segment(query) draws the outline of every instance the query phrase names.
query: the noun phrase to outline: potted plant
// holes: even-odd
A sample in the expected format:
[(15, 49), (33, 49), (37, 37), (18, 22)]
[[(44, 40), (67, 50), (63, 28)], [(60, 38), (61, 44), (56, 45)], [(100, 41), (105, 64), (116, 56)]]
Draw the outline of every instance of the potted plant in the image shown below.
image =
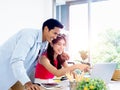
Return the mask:
[(92, 79), (94, 78), (86, 77), (84, 77), (84, 73), (85, 74), (83, 71), (81, 74), (77, 74), (73, 77), (74, 76), (70, 73), (66, 73), (66, 77), (67, 77), (70, 83), (70, 90), (107, 90), (107, 86), (105, 82), (104, 81), (104, 80), (96, 78)]
[(83, 79), (79, 82), (78, 83), (76, 89), (77, 90), (107, 90), (107, 89), (106, 85), (104, 81), (100, 79), (95, 79), (89, 78), (85, 78)]

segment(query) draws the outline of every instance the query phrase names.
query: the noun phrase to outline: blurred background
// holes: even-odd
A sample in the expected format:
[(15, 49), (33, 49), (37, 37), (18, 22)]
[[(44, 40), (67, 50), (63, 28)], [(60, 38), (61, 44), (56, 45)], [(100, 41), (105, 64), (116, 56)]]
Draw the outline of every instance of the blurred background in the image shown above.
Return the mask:
[[(18, 31), (23, 28), (33, 28), (40, 29), (42, 25), (43, 22), (47, 19), (52, 17), (57, 19), (63, 23), (65, 27), (64, 28), (65, 33), (67, 33), (68, 37), (68, 42), (66, 50), (70, 55), (70, 60), (75, 62), (84, 61), (93, 63), (102, 62), (116, 62), (118, 63), (118, 67), (116, 68), (120, 68), (120, 59), (119, 61), (120, 55), (120, 13), (119, 9), (120, 7), (119, 3), (120, 1), (118, 0), (16, 0), (0, 0), (0, 45), (1, 45), (11, 36)], [(86, 52), (87, 56), (88, 57), (83, 60), (81, 57), (81, 52)]]

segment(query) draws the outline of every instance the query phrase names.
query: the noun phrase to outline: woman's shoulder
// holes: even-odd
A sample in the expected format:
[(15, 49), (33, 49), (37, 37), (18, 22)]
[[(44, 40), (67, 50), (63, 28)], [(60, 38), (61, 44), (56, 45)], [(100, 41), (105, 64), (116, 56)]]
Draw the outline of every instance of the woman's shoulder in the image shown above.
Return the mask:
[(42, 55), (40, 58), (39, 62), (42, 64), (49, 63), (49, 60), (46, 55)]
[(47, 55), (47, 51), (44, 51), (41, 56), (41, 59), (48, 59)]
[(47, 51), (46, 50), (42, 53), (42, 57), (43, 56), (47, 57)]

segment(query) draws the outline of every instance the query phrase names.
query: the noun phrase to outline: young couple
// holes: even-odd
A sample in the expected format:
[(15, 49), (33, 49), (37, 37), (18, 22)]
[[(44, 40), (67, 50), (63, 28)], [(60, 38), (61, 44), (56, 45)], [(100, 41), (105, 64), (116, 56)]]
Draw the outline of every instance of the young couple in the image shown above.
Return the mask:
[(53, 41), (49, 43), (48, 46), (47, 50), (43, 53), (41, 57), (38, 58), (38, 61), (35, 72), (35, 83), (48, 83), (53, 82), (53, 80), (54, 76), (55, 76), (59, 77), (64, 75), (68, 72), (72, 72), (71, 73), (76, 69), (79, 69), (83, 71), (87, 71), (89, 70), (89, 66), (84, 64), (77, 64), (70, 66), (68, 66), (67, 60), (65, 60), (61, 59), (61, 56), (64, 51), (67, 41), (66, 43), (66, 36), (63, 34), (59, 34), (56, 39), (52, 40)]
[[(33, 29), (24, 29), (20, 31), (7, 40), (4, 44), (0, 46), (0, 70), (0, 81), (2, 82), (0, 85), (0, 90), (6, 90), (10, 89), (15, 90), (14, 88), (14, 84), (16, 87), (16, 85), (20, 86), (22, 85), (28, 90), (40, 90), (40, 87), (36, 84), (33, 83), (30, 78), (31, 73), (36, 65), (36, 62), (38, 62), (38, 64), (36, 68), (36, 78), (45, 79), (53, 78), (54, 74), (56, 76), (60, 76), (65, 74), (67, 70), (68, 71), (72, 71), (77, 68), (82, 69), (80, 70), (87, 69), (89, 66), (81, 64), (77, 64), (68, 68), (66, 61), (67, 59), (68, 61), (69, 57), (66, 53), (62, 53), (64, 52), (64, 48), (66, 43), (66, 39), (62, 35), (58, 35), (60, 34), (60, 29), (64, 28), (63, 27), (63, 26), (58, 20), (51, 18), (50, 18), (43, 23), (41, 30)], [(36, 59), (40, 50), (40, 56), (42, 53), (42, 57), (39, 57), (39, 59)], [(37, 72), (41, 72), (44, 76), (38, 74), (40, 73)], [(17, 90), (22, 90), (20, 89), (16, 88), (18, 89)], [(61, 64), (63, 68), (61, 68)], [(46, 52), (43, 51), (46, 50)], [(47, 44), (50, 43), (49, 45)], [(46, 49), (47, 47), (47, 51)]]

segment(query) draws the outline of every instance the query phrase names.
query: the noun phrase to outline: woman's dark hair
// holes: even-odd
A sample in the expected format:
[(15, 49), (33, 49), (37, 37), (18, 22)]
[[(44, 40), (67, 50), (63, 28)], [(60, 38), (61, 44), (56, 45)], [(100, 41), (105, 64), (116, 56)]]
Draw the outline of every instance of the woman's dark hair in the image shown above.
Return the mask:
[(56, 27), (61, 28), (62, 30), (63, 26), (58, 20), (51, 18), (47, 20), (43, 23), (42, 30), (44, 30), (44, 27), (47, 26), (49, 30), (54, 29)]
[[(50, 61), (50, 63), (54, 66), (55, 66), (54, 61), (54, 53), (53, 46), (52, 48), (49, 42), (47, 50), (47, 56)], [(60, 40), (62, 39), (65, 40), (66, 43), (66, 36), (63, 34), (59, 34), (56, 39), (52, 40), (52, 43), (55, 44)], [(57, 69), (59, 69), (63, 66), (60, 66), (66, 61), (62, 59), (61, 60), (61, 55), (58, 55), (57, 58), (58, 62)]]

